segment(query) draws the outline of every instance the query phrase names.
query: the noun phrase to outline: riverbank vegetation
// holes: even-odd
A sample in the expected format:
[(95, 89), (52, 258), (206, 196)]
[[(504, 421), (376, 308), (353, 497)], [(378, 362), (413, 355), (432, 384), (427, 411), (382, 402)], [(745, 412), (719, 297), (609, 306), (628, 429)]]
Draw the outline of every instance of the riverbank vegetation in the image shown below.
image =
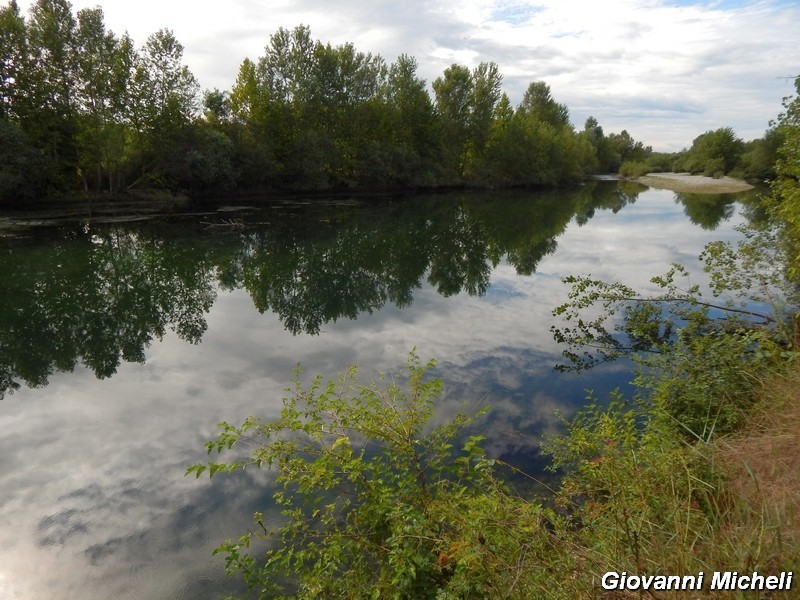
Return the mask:
[(183, 47), (168, 28), (157, 30), (139, 49), (127, 34), (117, 35), (106, 28), (100, 7), (73, 12), (68, 0), (36, 0), (26, 18), (12, 0), (0, 12), (0, 205), (68, 194), (115, 194), (160, 189), (193, 197), (247, 192), (451, 187), (456, 186), (548, 186), (576, 182), (593, 173), (684, 170), (761, 178), (769, 176), (781, 135), (773, 129), (761, 140), (743, 143), (729, 128), (701, 135), (687, 152), (659, 155), (626, 132), (606, 134), (593, 116), (578, 130), (570, 121), (568, 107), (554, 99), (546, 82), (533, 80), (516, 106), (502, 90), (502, 75), (497, 64), (485, 62), (472, 69), (455, 63), (429, 84), (418, 76), (416, 59), (403, 54), (390, 64), (380, 56), (357, 50), (351, 43), (336, 46), (313, 39), (309, 28), (280, 29), (269, 37), (263, 56), (243, 61), (231, 90), (204, 90), (183, 60)]
[[(651, 590), (604, 590), (600, 581), (608, 571), (639, 576), (693, 576), (721, 571), (779, 576), (800, 564), (799, 494), (797, 472), (800, 368), (797, 364), (797, 213), (798, 99), (788, 100), (779, 124), (783, 138), (772, 196), (765, 200), (768, 219), (754, 219), (737, 244), (711, 242), (701, 255), (707, 284), (700, 286), (680, 264), (651, 280), (658, 292), (649, 294), (620, 283), (570, 275), (570, 300), (555, 309), (554, 337), (565, 345), (566, 368), (584, 368), (625, 355), (637, 364), (635, 397), (588, 398), (586, 407), (541, 445), (559, 478), (545, 497), (505, 482), (508, 466), (485, 455), (477, 435), (459, 435), (472, 421), (464, 415), (436, 428), (429, 423), (441, 386), (412, 353), (405, 382), (360, 382), (355, 370), (334, 381), (297, 382), (278, 420), (265, 422), (251, 417), (241, 427), (222, 423), (220, 436), (206, 445), (209, 453), (226, 453), (250, 443), (250, 452), (234, 454), (235, 460), (194, 465), (189, 473), (214, 473), (265, 465), (277, 471), (275, 498), (286, 521), (270, 530), (258, 514), (252, 532), (220, 546), (230, 572), (241, 573), (255, 597), (532, 598), (655, 598)], [(670, 598), (741, 597), (743, 589), (711, 590), (708, 581), (703, 589), (671, 589)], [(771, 592), (753, 587), (751, 597), (773, 597)]]

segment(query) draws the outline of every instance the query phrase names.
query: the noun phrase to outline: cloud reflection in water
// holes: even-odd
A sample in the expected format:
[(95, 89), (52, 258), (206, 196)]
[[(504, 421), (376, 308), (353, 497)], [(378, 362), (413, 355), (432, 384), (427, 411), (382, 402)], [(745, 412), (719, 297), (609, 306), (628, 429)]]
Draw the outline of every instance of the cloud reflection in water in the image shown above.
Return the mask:
[[(356, 208), (341, 209), (331, 226), (319, 221), (301, 228), (293, 221), (232, 245), (225, 236), (189, 244), (176, 262), (164, 235), (142, 232), (107, 247), (109, 255), (167, 270), (162, 285), (146, 279), (146, 294), (105, 296), (111, 315), (148, 301), (153, 310), (134, 328), (115, 329), (109, 320), (91, 330), (112, 343), (116, 331), (140, 334), (142, 356), (123, 346), (111, 373), (101, 380), (90, 350), (75, 333), (77, 351), (69, 352), (66, 333), (56, 333), (61, 355), (42, 353), (43, 377), (21, 370), (14, 377), (29, 377), (39, 388), (24, 387), (0, 401), (0, 590), (6, 598), (213, 598), (239, 582), (224, 579), (222, 560), (210, 553), (223, 539), (248, 529), (251, 512), (270, 506), (270, 473), (248, 471), (207, 481), (183, 478), (186, 466), (205, 457), (203, 443), (214, 435), (218, 421), (239, 422), (250, 414), (274, 415), (297, 362), (310, 374), (333, 375), (355, 361), (364, 371), (398, 372), (412, 346), (422, 358), (436, 357), (446, 388), (436, 419), (447, 419), (464, 405), (493, 407), (480, 426), (492, 453), (512, 457), (528, 456), (541, 433), (556, 429), (555, 409), (569, 415), (592, 387), (600, 396), (629, 378), (623, 364), (567, 377), (552, 370), (560, 351), (550, 337), (551, 309), (565, 298), (564, 273), (585, 273), (642, 286), (674, 260), (692, 263), (706, 240), (733, 238), (732, 226), (742, 217), (730, 214), (713, 233), (691, 224), (671, 192), (649, 191), (634, 195), (613, 191), (596, 202), (551, 198), (544, 213), (526, 205), (530, 198), (448, 201), (413, 207), (417, 214), (402, 218), (352, 215)], [(46, 305), (47, 300), (65, 298), (57, 270), (43, 278), (54, 283), (35, 308), (43, 316), (62, 308), (85, 320), (80, 303)], [(89, 273), (83, 273), (84, 290), (108, 290), (110, 284), (135, 281), (118, 260), (100, 287), (93, 287)], [(342, 287), (349, 282), (373, 287), (370, 303), (359, 307)], [(304, 277), (323, 271), (325, 284), (341, 295), (330, 302), (315, 296), (320, 290)], [(351, 249), (375, 248), (366, 262), (347, 263)], [(161, 295), (172, 285), (183, 286), (179, 303)], [(97, 259), (97, 245), (66, 240)], [(287, 301), (296, 293), (307, 303), (301, 312)], [(471, 261), (467, 239), (479, 245), (479, 261)], [(401, 204), (378, 208), (399, 213), (409, 208)], [(434, 250), (443, 250), (441, 262), (430, 265)], [(526, 218), (540, 228), (526, 229)]]

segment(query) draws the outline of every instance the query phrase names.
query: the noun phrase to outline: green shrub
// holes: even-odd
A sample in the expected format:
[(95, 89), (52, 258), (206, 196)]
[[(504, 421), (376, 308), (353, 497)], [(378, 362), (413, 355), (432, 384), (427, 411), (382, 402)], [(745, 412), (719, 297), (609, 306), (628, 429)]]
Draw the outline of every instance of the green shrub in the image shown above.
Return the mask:
[(619, 172), (620, 175), (627, 178), (635, 178), (643, 176), (650, 172), (650, 168), (648, 164), (644, 162), (624, 161), (620, 167)]
[[(325, 383), (318, 376), (307, 388), (296, 378), (292, 395), (285, 399), (281, 416), (272, 422), (249, 418), (239, 428), (223, 423), (219, 437), (206, 445), (209, 452), (225, 452), (241, 441), (256, 445), (249, 457), (241, 461), (193, 465), (186, 473), (213, 475), (250, 466), (265, 466), (277, 471), (275, 499), (284, 520), (276, 529), (266, 529), (262, 514), (255, 514), (255, 530), (221, 545), (216, 552), (225, 553), (228, 573), (241, 573), (255, 597), (267, 598), (282, 594), (300, 598), (468, 598), (501, 597), (509, 591), (516, 597), (536, 597), (550, 588), (547, 573), (570, 566), (569, 554), (555, 547), (546, 524), (554, 529), (560, 521), (553, 512), (510, 493), (495, 474), (495, 463), (480, 450), (481, 436), (458, 437), (471, 419), (461, 415), (443, 426), (431, 428), (429, 423), (442, 383), (425, 375), (433, 363), (422, 365), (414, 354), (407, 363), (408, 387), (389, 382), (361, 383), (354, 366), (338, 379)], [(248, 553), (256, 538), (272, 542), (260, 558)]]

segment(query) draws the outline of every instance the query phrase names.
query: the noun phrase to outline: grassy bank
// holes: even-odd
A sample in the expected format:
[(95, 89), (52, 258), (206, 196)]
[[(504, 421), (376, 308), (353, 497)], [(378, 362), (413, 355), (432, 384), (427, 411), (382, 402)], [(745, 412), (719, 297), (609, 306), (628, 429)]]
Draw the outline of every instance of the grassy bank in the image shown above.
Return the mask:
[[(615, 402), (607, 409), (594, 408), (571, 424), (569, 435), (554, 442), (556, 462), (569, 469), (555, 498), (571, 515), (573, 525), (558, 533), (559, 543), (581, 557), (575, 579), (556, 576), (552, 581), (553, 589), (542, 598), (652, 598), (667, 597), (687, 600), (701, 598), (800, 598), (796, 583), (791, 590), (711, 590), (712, 573), (733, 571), (750, 576), (755, 572), (767, 576), (790, 572), (800, 564), (800, 480), (798, 476), (800, 397), (800, 369), (795, 367), (769, 376), (748, 394), (738, 397), (739, 405), (752, 407), (742, 413), (744, 427), (708, 441), (686, 439), (670, 425), (675, 421), (658, 407), (639, 412)], [(706, 581), (701, 589), (642, 592), (630, 589), (604, 590), (600, 582), (607, 571), (642, 576), (695, 576), (704, 572)]]

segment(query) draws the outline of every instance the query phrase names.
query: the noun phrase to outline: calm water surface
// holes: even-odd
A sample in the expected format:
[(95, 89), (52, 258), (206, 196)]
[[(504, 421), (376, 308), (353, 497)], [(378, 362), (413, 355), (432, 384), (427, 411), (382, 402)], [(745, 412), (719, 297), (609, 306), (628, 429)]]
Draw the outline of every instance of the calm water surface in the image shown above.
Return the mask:
[(436, 357), (447, 389), (436, 416), (444, 420), (466, 402), (493, 407), (480, 426), (492, 453), (523, 464), (532, 457), (540, 434), (557, 429), (556, 409), (568, 414), (583, 402), (588, 387), (602, 394), (631, 378), (623, 364), (580, 375), (554, 372), (560, 352), (550, 337), (551, 309), (567, 296), (561, 276), (581, 273), (643, 286), (673, 260), (692, 265), (707, 240), (736, 238), (733, 226), (745, 220), (734, 197), (689, 197), (610, 182), (594, 182), (575, 190), (273, 203), (137, 223), (66, 222), (9, 227), (11, 219), (0, 214), (0, 458), (0, 599), (209, 599), (236, 589), (236, 581), (224, 579), (223, 558), (210, 556), (215, 545), (246, 530), (252, 512), (270, 506), (270, 474), (250, 472), (208, 480), (183, 477), (186, 466), (205, 458), (203, 443), (215, 435), (215, 423), (275, 414), (298, 361), (309, 374), (333, 375), (355, 361), (365, 371), (398, 372), (412, 346), (423, 359)]

